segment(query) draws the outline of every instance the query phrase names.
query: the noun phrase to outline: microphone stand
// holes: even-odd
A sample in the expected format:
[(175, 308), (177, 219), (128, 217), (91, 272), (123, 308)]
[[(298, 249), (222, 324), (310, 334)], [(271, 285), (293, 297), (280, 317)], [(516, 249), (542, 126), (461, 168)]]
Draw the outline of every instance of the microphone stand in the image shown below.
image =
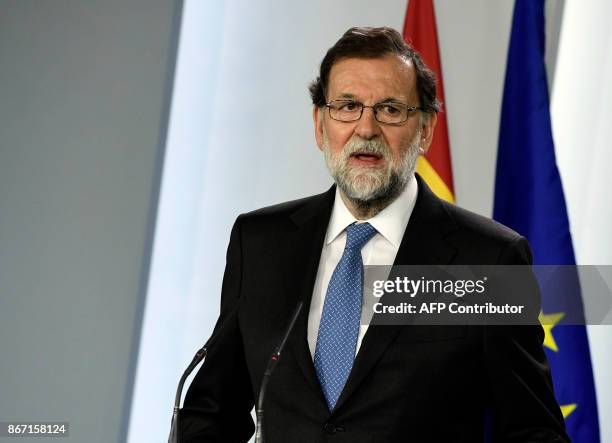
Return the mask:
[(239, 303), (233, 307), (228, 316), (223, 322), (216, 327), (212, 334), (202, 347), (195, 354), (191, 362), (182, 375), (176, 392), (169, 436), (168, 443), (180, 443), (179, 427), (180, 407), (180, 402), (185, 381), (198, 364), (205, 358), (211, 345), (217, 340), (223, 328), (229, 322), (228, 318), (230, 318), (238, 311)]
[(264, 401), (268, 383), (273, 372), (280, 359), (282, 351), (289, 336), (294, 326), (303, 306), (303, 301), (300, 301), (296, 307), (290, 322), (279, 345), (276, 347), (269, 360), (261, 382), (256, 411), (256, 422), (255, 443), (264, 443), (263, 430)]
[[(257, 421), (255, 443), (263, 443), (263, 415), (264, 411), (263, 406), (265, 394), (270, 377), (280, 358), (281, 353), (298, 317), (303, 305), (301, 300), (297, 306), (279, 345), (275, 349), (269, 361), (263, 377), (259, 393), (256, 414)], [(198, 350), (187, 368), (182, 375), (177, 389), (171, 422), (171, 426), (168, 443), (179, 443), (179, 426), (180, 402), (185, 381), (198, 364), (206, 357), (209, 347), (218, 334), (213, 333), (204, 346)]]
[(171, 422), (171, 428), (168, 440), (168, 443), (179, 443), (179, 430), (178, 425), (180, 409), (180, 401), (184, 384), (187, 378), (198, 364), (206, 357), (208, 347), (210, 339), (204, 346), (197, 351), (190, 364), (182, 375), (177, 389)]

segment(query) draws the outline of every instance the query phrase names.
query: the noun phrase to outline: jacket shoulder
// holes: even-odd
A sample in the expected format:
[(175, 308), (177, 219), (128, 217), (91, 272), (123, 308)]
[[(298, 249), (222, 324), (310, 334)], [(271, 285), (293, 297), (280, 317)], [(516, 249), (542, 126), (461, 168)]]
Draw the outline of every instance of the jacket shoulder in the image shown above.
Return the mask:
[(457, 229), (450, 235), (451, 239), (461, 251), (471, 251), (467, 254), (470, 260), (476, 260), (482, 263), (499, 264), (524, 264), (531, 263), (532, 257), (530, 246), (524, 237), (510, 228), (492, 219), (446, 202), (442, 202), (445, 210), (453, 220)]
[(518, 233), (510, 228), (492, 219), (452, 204), (443, 201), (442, 203), (446, 211), (451, 217), (457, 226), (463, 231), (468, 234), (485, 239), (497, 240), (503, 242), (511, 242), (523, 237)]
[(335, 188), (333, 187), (322, 193), (261, 208), (240, 215), (237, 220), (237, 223), (248, 229), (253, 229), (261, 232), (279, 229), (291, 225), (299, 224), (303, 219), (308, 218), (323, 211), (329, 211), (333, 203), (335, 192)]
[(265, 218), (286, 217), (296, 212), (325, 195), (324, 193), (311, 196), (305, 197), (268, 206), (264, 207), (242, 214), (241, 213), (241, 218), (248, 220), (254, 219)]

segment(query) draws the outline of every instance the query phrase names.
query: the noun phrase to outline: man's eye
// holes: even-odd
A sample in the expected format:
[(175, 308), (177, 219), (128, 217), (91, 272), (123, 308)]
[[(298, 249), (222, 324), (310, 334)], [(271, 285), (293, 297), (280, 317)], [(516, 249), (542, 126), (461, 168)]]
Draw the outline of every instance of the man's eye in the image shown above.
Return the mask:
[(390, 104), (382, 104), (379, 109), (383, 112), (389, 115), (396, 115), (400, 113), (401, 113), (401, 111), (400, 107)]
[(346, 102), (348, 103), (343, 103), (338, 106), (338, 109), (342, 111), (354, 111), (358, 109), (358, 107), (357, 103), (353, 102)]

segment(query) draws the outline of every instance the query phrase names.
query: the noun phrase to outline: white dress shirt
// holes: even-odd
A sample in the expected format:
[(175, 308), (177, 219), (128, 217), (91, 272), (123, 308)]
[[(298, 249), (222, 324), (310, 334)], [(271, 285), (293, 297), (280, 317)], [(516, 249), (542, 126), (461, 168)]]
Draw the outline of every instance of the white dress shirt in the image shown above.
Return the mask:
[[(343, 254), (346, 242), (346, 227), (355, 222), (368, 222), (378, 231), (362, 249), (363, 265), (392, 265), (394, 261), (417, 198), (417, 183), (414, 174), (398, 198), (375, 216), (369, 220), (357, 221), (347, 208), (342, 199), (337, 188), (335, 199), (322, 251), (315, 283), (309, 312), (307, 337), (311, 354), (314, 358), (319, 327), (328, 286), (332, 275)], [(367, 331), (368, 325), (361, 325), (357, 341), (356, 354), (359, 349), (364, 336)]]

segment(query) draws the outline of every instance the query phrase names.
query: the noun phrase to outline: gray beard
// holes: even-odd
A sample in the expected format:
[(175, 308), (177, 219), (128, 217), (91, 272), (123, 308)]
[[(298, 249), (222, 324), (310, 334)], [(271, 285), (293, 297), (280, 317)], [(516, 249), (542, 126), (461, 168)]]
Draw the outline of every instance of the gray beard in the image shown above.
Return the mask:
[[(345, 197), (349, 199), (359, 214), (373, 216), (387, 206), (399, 196), (414, 173), (417, 161), (420, 154), (419, 149), (421, 134), (420, 129), (416, 134), (405, 154), (397, 164), (393, 158), (391, 152), (385, 143), (379, 139), (366, 140), (360, 139), (351, 139), (344, 147), (341, 153), (335, 155), (330, 151), (328, 136), (324, 132), (323, 148), (326, 164), (335, 182)], [(348, 162), (350, 155), (356, 152), (369, 153), (379, 155), (385, 160), (386, 167), (382, 169), (378, 168), (363, 168), (349, 167)]]

